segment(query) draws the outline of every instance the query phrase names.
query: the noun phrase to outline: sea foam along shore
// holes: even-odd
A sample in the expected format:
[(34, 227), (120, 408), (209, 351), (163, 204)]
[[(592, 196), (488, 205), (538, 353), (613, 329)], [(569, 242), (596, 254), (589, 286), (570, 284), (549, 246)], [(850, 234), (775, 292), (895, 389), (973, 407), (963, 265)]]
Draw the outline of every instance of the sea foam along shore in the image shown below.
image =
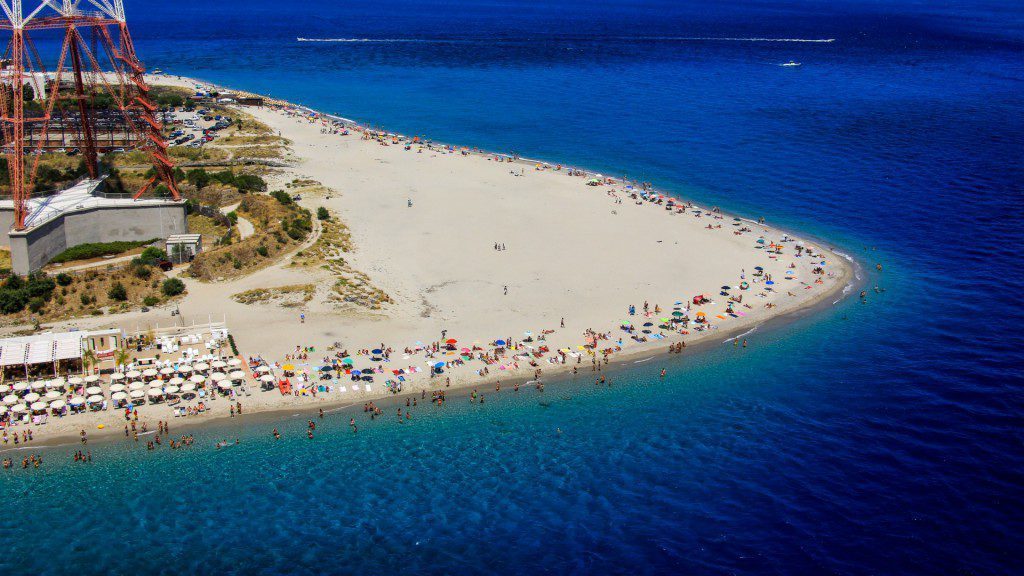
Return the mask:
[[(344, 256), (396, 300), (383, 313), (338, 308), (338, 302), (325, 297), (335, 279), (322, 270), (292, 267), (288, 260), (241, 279), (207, 284), (192, 281), (180, 308), (196, 315), (224, 314), (242, 352), (280, 362), (297, 346), (314, 346), (309, 368), (320, 361), (328, 344), (339, 339), (352, 351), (384, 343), (396, 349), (393, 365), (424, 364), (421, 352), (399, 360), (403, 348), (438, 340), (441, 330), (467, 344), (477, 339), (485, 346), (494, 339), (553, 329), (546, 342), (550, 349), (577, 352), (585, 330), (610, 335), (598, 348), (622, 346), (610, 359), (626, 363), (645, 355), (660, 354), (682, 337), (666, 330), (667, 339), (638, 343), (620, 329), (624, 319), (647, 320), (627, 315), (627, 306), (660, 303), (667, 314), (675, 302), (706, 312), (715, 329), (685, 335), (687, 346), (742, 333), (771, 319), (803, 311), (841, 291), (850, 291), (854, 263), (822, 247), (828, 244), (804, 237), (802, 243), (822, 256), (795, 258), (796, 236), (779, 229), (687, 204), (685, 210), (666, 210), (665, 200), (659, 203), (633, 198), (623, 182), (587, 187), (592, 172), (570, 177), (568, 168), (537, 161), (510, 162), (491, 153), (435, 144), (429, 147), (392, 145), (399, 137), (362, 138), (367, 129), (347, 119), (352, 134), (341, 137), (334, 117), (273, 99), (263, 109), (241, 108), (291, 141), (290, 166), (275, 177), (273, 188), (297, 179), (315, 180), (337, 193), (302, 199), (306, 208), (327, 207), (349, 225), (357, 250)], [(304, 282), (318, 284), (318, 298), (306, 305), (306, 323), (299, 322), (297, 310), (268, 305), (249, 306), (229, 299), (234, 292)], [(319, 394), (316, 398), (263, 393), (244, 400), (247, 412), (363, 403), (389, 394), (378, 381), (373, 392)], [(744, 293), (751, 308), (736, 307), (742, 315), (724, 316), (725, 298), (718, 295), (720, 285), (738, 285), (743, 270), (750, 281), (757, 265), (778, 280), (777, 289), (757, 297), (763, 283)], [(491, 365), (489, 376), (479, 376), (480, 362), (446, 370), (454, 389), (532, 378), (532, 366), (503, 370)], [(117, 433), (120, 414), (111, 411), (54, 422), (44, 437), (67, 437), (102, 423)], [(132, 331), (163, 316), (131, 313), (81, 320), (52, 327), (118, 325)], [(421, 374), (407, 379), (405, 393), (444, 385)], [(152, 81), (186, 87), (212, 86), (201, 81), (161, 76)], [(572, 368), (573, 364), (550, 364), (540, 359), (544, 379)], [(171, 412), (158, 405), (142, 409), (149, 420), (166, 419)], [(227, 416), (226, 403), (217, 402), (200, 420)], [(764, 246), (788, 236), (783, 255), (769, 255)], [(695, 294), (708, 294), (715, 303), (698, 307), (688, 303)], [(824, 259), (827, 274), (815, 275), (813, 269)], [(508, 250), (494, 251), (495, 243), (505, 244)], [(589, 370), (589, 356), (580, 367)]]

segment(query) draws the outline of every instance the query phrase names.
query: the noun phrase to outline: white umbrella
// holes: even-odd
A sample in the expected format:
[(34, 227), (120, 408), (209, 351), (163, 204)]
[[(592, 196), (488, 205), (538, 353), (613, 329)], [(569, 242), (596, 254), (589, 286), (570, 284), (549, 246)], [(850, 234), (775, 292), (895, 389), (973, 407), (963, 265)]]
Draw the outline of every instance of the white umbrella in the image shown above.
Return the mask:
[(29, 385), (27, 382), (18, 382), (13, 385), (12, 389), (17, 392), (23, 391), (28, 389)]
[(245, 374), (243, 371), (237, 370), (236, 371), (232, 371), (229, 375), (229, 377), (233, 380), (242, 380), (245, 378)]
[(7, 412), (8, 411), (8, 407), (5, 405), (0, 405), (0, 414), (3, 414)]
[(132, 379), (138, 378), (143, 374), (137, 370), (131, 370), (125, 374), (125, 377)]
[(52, 390), (48, 392), (43, 396), (48, 400), (54, 400), (59, 399), (62, 397), (62, 393)]
[(219, 382), (227, 378), (227, 377), (224, 373), (220, 372), (215, 372), (210, 375), (210, 379), (216, 382)]
[(148, 368), (150, 369), (147, 369), (142, 372), (142, 376), (146, 378), (152, 378), (158, 375), (158, 371), (157, 370), (153, 368)]
[(0, 384), (0, 394), (6, 394), (10, 393), (11, 389), (10, 385), (6, 385)]
[(148, 396), (152, 398), (157, 398), (162, 396), (163, 395), (163, 391), (161, 389), (157, 388), (153, 388), (148, 391)]
[(175, 373), (174, 369), (169, 367), (164, 367), (166, 368), (163, 368), (158, 372), (162, 375), (170, 375)]
[(31, 403), (39, 400), (40, 399), (40, 395), (38, 393), (32, 392), (24, 396), (24, 401), (27, 403)]
[(198, 371), (205, 371), (209, 369), (210, 367), (207, 363), (201, 362), (194, 365), (194, 369)]
[(194, 375), (189, 378), (190, 382), (197, 384), (199, 384), (205, 382), (206, 378), (200, 375)]
[(109, 388), (111, 392), (121, 392), (127, 389), (126, 388), (123, 384), (112, 384)]
[(110, 379), (111, 381), (115, 381), (123, 379), (126, 377), (124, 373), (117, 372), (110, 375)]
[(20, 403), (15, 405), (11, 408), (12, 413), (13, 412), (26, 412), (28, 408), (27, 408), (26, 404), (22, 403)]
[(46, 402), (40, 401), (32, 403), (30, 407), (32, 411), (42, 411), (47, 409), (48, 405)]
[[(67, 384), (74, 386), (81, 385), (85, 380), (77, 376), (68, 378)], [(51, 387), (60, 387), (64, 386), (63, 380), (58, 378), (50, 381), (48, 385)]]
[(130, 392), (131, 399), (132, 398), (142, 398), (146, 395), (145, 394), (142, 390), (134, 390)]
[(73, 396), (69, 401), (69, 405), (76, 406), (81, 405), (85, 403), (85, 398), (84, 398), (80, 396)]
[(231, 382), (226, 380), (225, 380), (218, 382), (218, 387), (225, 390), (230, 389), (232, 386)]
[(123, 391), (119, 391), (112, 394), (111, 397), (112, 400), (118, 401), (126, 399), (129, 395), (127, 393)]
[(86, 393), (90, 395), (98, 395), (102, 394), (102, 390), (100, 387), (96, 386), (91, 386), (86, 388)]
[(57, 410), (61, 409), (65, 407), (66, 403), (62, 398), (58, 400), (52, 401), (49, 405), (51, 409)]
[[(92, 383), (97, 382), (101, 379), (98, 375), (92, 374), (91, 375), (85, 376), (83, 380), (87, 383)], [(113, 379), (113, 374), (112, 377)]]
[(226, 367), (227, 365), (224, 361), (218, 360), (214, 360), (211, 364), (212, 367), (216, 369), (221, 369)]
[(95, 404), (102, 403), (104, 399), (103, 396), (99, 395), (92, 395), (87, 398), (87, 402), (91, 404)]
[(193, 367), (192, 366), (187, 364), (183, 364), (178, 366), (178, 372), (183, 373), (188, 373), (193, 371)]
[(260, 378), (262, 381), (271, 383), (275, 382), (275, 378), (271, 375), (267, 374), (268, 375), (261, 376)]
[(268, 373), (271, 371), (270, 367), (265, 365), (260, 365), (256, 370), (261, 373)]
[(179, 386), (184, 383), (184, 379), (183, 379), (179, 377), (174, 377), (174, 378), (169, 379), (168, 384), (172, 386)]
[(230, 358), (226, 363), (230, 366), (237, 366), (241, 365), (241, 361), (237, 358)]
[(196, 387), (194, 383), (189, 382), (181, 386), (181, 390), (184, 392), (190, 392), (195, 391)]
[(128, 387), (128, 389), (132, 391), (141, 390), (145, 388), (145, 384), (140, 381), (136, 381), (131, 383)]
[(165, 387), (164, 392), (167, 394), (176, 394), (179, 392), (179, 388), (180, 387), (171, 385), (172, 386), (169, 386)]
[(8, 394), (3, 399), (3, 403), (6, 405), (12, 405), (16, 404), (20, 401), (17, 396), (13, 394)]
[(41, 390), (46, 388), (47, 382), (48, 381), (36, 381), (31, 384), (31, 388), (34, 390)]

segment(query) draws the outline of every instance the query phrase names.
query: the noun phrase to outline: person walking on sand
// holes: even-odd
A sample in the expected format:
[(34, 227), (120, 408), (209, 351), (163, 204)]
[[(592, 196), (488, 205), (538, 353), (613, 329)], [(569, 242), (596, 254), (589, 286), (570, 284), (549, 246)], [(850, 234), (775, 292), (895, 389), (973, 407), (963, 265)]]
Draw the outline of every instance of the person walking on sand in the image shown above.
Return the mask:
[(507, 295), (508, 292), (508, 288), (506, 284), (504, 287), (504, 295)]

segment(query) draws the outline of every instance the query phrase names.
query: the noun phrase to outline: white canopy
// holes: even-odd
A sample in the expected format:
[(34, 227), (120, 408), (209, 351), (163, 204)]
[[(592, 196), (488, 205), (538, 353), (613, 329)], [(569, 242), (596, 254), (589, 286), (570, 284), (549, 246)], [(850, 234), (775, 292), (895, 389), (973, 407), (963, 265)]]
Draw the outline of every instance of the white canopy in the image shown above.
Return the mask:
[(224, 390), (231, 389), (232, 385), (230, 381), (226, 380), (223, 380), (218, 383), (218, 387)]
[(13, 390), (17, 392), (18, 391), (23, 391), (28, 389), (30, 385), (26, 382), (16, 382), (12, 387)]
[(123, 384), (112, 384), (109, 388), (111, 392), (121, 392), (127, 389), (126, 388)]
[(112, 400), (119, 401), (128, 398), (128, 394), (127, 393), (123, 391), (119, 391), (112, 394), (111, 397)]
[(126, 377), (124, 373), (116, 372), (110, 375), (110, 379), (111, 381), (115, 381), (123, 379)]
[(87, 402), (91, 404), (95, 404), (102, 403), (104, 400), (103, 396), (99, 395), (91, 395), (87, 398)]
[(102, 394), (102, 390), (100, 387), (96, 386), (91, 386), (86, 388), (86, 393), (90, 395), (97, 395)]
[(80, 396), (73, 396), (69, 401), (69, 405), (75, 406), (80, 405), (85, 403), (85, 398), (84, 398)]
[(10, 408), (12, 412), (26, 412), (28, 409), (25, 403), (19, 403)]
[(224, 361), (220, 360), (216, 360), (211, 363), (212, 367), (216, 369), (221, 369), (226, 367), (227, 365)]
[(197, 384), (199, 384), (205, 382), (206, 378), (200, 375), (194, 375), (189, 378), (190, 382)]
[(143, 382), (139, 381), (136, 381), (131, 383), (128, 387), (128, 389), (132, 391), (141, 390), (146, 386)]
[(271, 375), (267, 374), (260, 377), (260, 380), (271, 383), (275, 382), (275, 378)]
[(41, 390), (46, 388), (47, 382), (48, 381), (44, 381), (40, 380), (42, 381), (36, 381), (31, 384), (31, 388), (34, 390)]
[(150, 368), (143, 371), (142, 374), (143, 377), (150, 378), (154, 377), (158, 375), (158, 371), (154, 368)]
[(48, 405), (46, 402), (40, 401), (32, 403), (30, 407), (32, 411), (42, 411), (47, 409)]
[(58, 410), (64, 408), (66, 404), (65, 400), (61, 399), (57, 399), (59, 400), (52, 401), (49, 406), (52, 409)]
[(10, 385), (0, 384), (0, 394), (6, 394), (10, 393), (11, 389)]
[(229, 376), (232, 380), (242, 380), (245, 378), (245, 374), (243, 371), (239, 370), (235, 370), (230, 373)]
[(193, 367), (191, 365), (187, 364), (183, 364), (178, 366), (178, 372), (181, 373), (188, 373), (193, 371)]
[(271, 371), (270, 367), (265, 365), (260, 365), (256, 370), (257, 372), (264, 373), (268, 373)]
[(155, 398), (160, 397), (163, 395), (163, 391), (161, 389), (157, 388), (153, 388), (148, 391), (148, 396), (151, 397)]
[(166, 368), (163, 368), (158, 372), (162, 375), (170, 375), (175, 373), (175, 369), (168, 367), (164, 367)]
[(31, 403), (39, 400), (41, 396), (37, 393), (33, 392), (30, 393), (25, 395), (24, 397), (24, 401), (28, 403)]

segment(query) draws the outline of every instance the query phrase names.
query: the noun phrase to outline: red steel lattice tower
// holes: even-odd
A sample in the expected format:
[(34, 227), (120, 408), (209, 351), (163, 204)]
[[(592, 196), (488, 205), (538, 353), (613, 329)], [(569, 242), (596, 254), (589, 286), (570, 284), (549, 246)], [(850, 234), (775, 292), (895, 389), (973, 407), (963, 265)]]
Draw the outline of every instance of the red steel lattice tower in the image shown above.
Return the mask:
[[(0, 31), (10, 33), (0, 75), (0, 117), (3, 151), (7, 158), (14, 212), (14, 230), (23, 230), (26, 224), (27, 204), (35, 185), (41, 152), (55, 147), (50, 136), (51, 125), (69, 102), (77, 115), (74, 119), (77, 147), (81, 150), (89, 178), (99, 178), (99, 148), (97, 142), (97, 114), (89, 102), (98, 95), (106, 96), (121, 116), (125, 142), (147, 154), (154, 168), (153, 174), (132, 197), (137, 199), (160, 183), (164, 185), (172, 198), (179, 201), (180, 193), (174, 178), (174, 164), (168, 155), (157, 108), (149, 97), (150, 88), (144, 78), (145, 68), (136, 53), (125, 18), (122, 0), (36, 0), (29, 6), (21, 0), (0, 0), (5, 19), (0, 19)], [(50, 71), (34, 45), (31, 35), (44, 30), (63, 32), (60, 51)], [(61, 92), (61, 80), (69, 75), (74, 93)], [(26, 115), (26, 90), (31, 86), (32, 115)], [(91, 49), (85, 36), (91, 36), (94, 45)], [(60, 124), (63, 137), (66, 124), (62, 118)]]

